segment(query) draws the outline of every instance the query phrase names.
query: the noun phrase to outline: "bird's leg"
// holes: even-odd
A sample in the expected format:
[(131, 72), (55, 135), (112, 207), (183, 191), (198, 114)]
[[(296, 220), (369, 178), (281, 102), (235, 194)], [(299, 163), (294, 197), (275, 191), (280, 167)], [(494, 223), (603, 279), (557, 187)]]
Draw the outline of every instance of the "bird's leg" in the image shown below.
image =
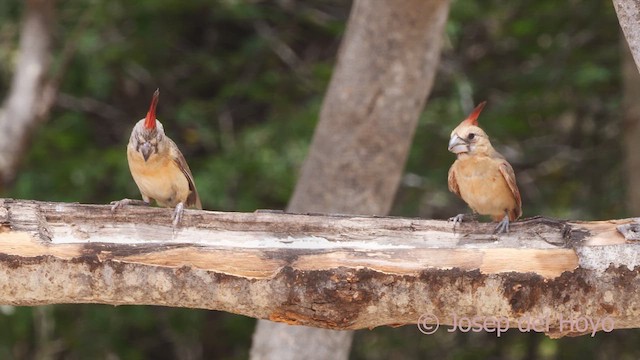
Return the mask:
[(509, 218), (509, 214), (505, 212), (505, 215), (502, 220), (498, 223), (496, 227), (495, 226), (494, 234), (504, 233), (508, 233), (509, 231), (509, 225), (510, 223)]
[(150, 202), (142, 200), (125, 198), (125, 199), (110, 202), (110, 205), (112, 205), (111, 210), (113, 212), (122, 207), (128, 205), (136, 205), (141, 206), (139, 205), (149, 206)]
[(474, 221), (478, 219), (476, 213), (468, 214), (464, 214), (462, 213), (448, 219), (448, 221), (454, 222), (453, 223), (453, 230), (455, 234), (456, 224), (461, 224), (462, 222), (470, 219)]
[(173, 215), (172, 214), (173, 226), (176, 227), (180, 223), (184, 209), (184, 204), (183, 202), (179, 202), (175, 207)]

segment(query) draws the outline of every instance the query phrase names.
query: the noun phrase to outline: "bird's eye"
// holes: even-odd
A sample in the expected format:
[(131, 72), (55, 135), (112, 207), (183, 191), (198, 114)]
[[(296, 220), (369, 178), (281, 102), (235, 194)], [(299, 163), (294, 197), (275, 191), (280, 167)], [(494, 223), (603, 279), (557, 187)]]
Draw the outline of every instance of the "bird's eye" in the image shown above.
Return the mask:
[(468, 136), (468, 137), (469, 140), (473, 140), (475, 138), (475, 134), (474, 133), (470, 133)]

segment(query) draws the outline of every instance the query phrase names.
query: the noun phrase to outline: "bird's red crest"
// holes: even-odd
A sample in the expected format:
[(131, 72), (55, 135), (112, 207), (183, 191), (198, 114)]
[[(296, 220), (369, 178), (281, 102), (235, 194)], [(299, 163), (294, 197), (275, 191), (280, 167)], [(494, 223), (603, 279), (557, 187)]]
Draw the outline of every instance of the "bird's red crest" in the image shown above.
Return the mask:
[(463, 122), (464, 123), (469, 125), (478, 126), (478, 120), (479, 115), (483, 109), (486, 104), (486, 100), (477, 105), (476, 107), (471, 113)]
[(156, 107), (158, 102), (159, 94), (159, 89), (158, 89), (154, 92), (150, 107), (147, 114), (145, 119), (144, 126), (147, 129), (155, 129), (156, 127)]

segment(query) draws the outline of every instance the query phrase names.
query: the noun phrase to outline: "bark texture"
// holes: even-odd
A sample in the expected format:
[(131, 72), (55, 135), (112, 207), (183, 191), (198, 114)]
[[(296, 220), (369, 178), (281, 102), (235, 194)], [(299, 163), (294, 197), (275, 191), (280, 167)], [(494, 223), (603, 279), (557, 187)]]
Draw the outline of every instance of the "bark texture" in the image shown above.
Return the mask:
[[(232, 213), (186, 210), (182, 228), (174, 231), (171, 225), (171, 208), (128, 207), (112, 215), (109, 206), (0, 200), (0, 304), (33, 305), (64, 303), (143, 304), (220, 310), (273, 321), (328, 329), (349, 330), (381, 326), (436, 322), (442, 325), (454, 323), (454, 318), (481, 316), (506, 318), (510, 328), (515, 328), (525, 319), (546, 319), (547, 325), (540, 330), (552, 336), (591, 334), (594, 326), (584, 329), (584, 320), (602, 324), (616, 328), (640, 327), (640, 247), (640, 218), (589, 222), (566, 222), (541, 217), (513, 223), (509, 235), (492, 236), (493, 224), (464, 223), (455, 234), (447, 221), (395, 218), (267, 213)], [(345, 346), (343, 337), (336, 337), (333, 346)], [(294, 348), (302, 339), (290, 336)]]
[(29, 138), (39, 121), (43, 120), (53, 104), (55, 90), (47, 86), (47, 76), (51, 59), (51, 46), (52, 26), (55, 14), (55, 0), (26, 0), (24, 16), (15, 71), (7, 97), (0, 109), (0, 182), (0, 186), (5, 185), (12, 181), (15, 176), (17, 166), (27, 147)]
[[(444, 26), (448, 15), (449, 0), (405, 0), (393, 2), (355, 0), (331, 82), (326, 95), (310, 149), (288, 209), (293, 212), (312, 212), (383, 215), (388, 213), (399, 183), (418, 118), (432, 85), (438, 65)], [(290, 327), (260, 320), (254, 334), (251, 359), (347, 359), (353, 334), (349, 332), (335, 332), (319, 329)]]
[[(112, 215), (109, 206), (5, 200), (0, 201), (0, 303), (25, 306), (62, 303), (143, 304), (220, 310), (283, 323), (339, 330), (363, 329), (386, 325), (453, 323), (455, 317), (497, 317), (507, 319), (509, 328), (517, 328), (526, 318), (547, 321), (541, 331), (553, 336), (589, 334), (605, 329), (602, 324), (618, 329), (640, 327), (640, 218), (589, 222), (568, 222), (538, 217), (514, 223), (508, 235), (492, 236), (493, 224), (465, 223), (454, 233), (449, 222), (417, 219), (271, 213), (232, 213), (186, 210), (182, 228), (174, 231), (171, 225), (171, 209), (128, 207)], [(333, 346), (345, 346), (343, 337), (336, 337)], [(296, 348), (301, 339), (294, 336), (288, 339)], [(586, 330), (584, 325), (591, 320), (594, 324)], [(306, 331), (288, 334), (307, 336)]]

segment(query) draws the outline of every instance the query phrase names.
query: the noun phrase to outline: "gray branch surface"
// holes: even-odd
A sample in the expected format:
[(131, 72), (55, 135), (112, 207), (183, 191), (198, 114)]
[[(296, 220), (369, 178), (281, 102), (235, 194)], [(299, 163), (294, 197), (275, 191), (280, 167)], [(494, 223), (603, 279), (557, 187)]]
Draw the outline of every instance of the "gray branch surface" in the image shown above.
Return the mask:
[(513, 223), (510, 235), (493, 236), (493, 223), (464, 223), (454, 233), (448, 221), (385, 217), (292, 214), (273, 212), (238, 213), (186, 210), (182, 228), (174, 231), (170, 223), (171, 209), (130, 206), (112, 214), (109, 206), (2, 199), (0, 205), (0, 304), (37, 305), (61, 303), (142, 304), (218, 310), (286, 323), (333, 329), (357, 329), (388, 325), (415, 324), (424, 313), (438, 319), (441, 325), (454, 323), (454, 317), (492, 316), (508, 319), (511, 328), (524, 318), (548, 319), (544, 332), (552, 336), (591, 334), (592, 328), (584, 329), (581, 323), (568, 323), (569, 319), (607, 320), (617, 328), (640, 328), (640, 298), (638, 268), (640, 248), (633, 240), (640, 231), (637, 219), (584, 222), (568, 222), (538, 217)]

